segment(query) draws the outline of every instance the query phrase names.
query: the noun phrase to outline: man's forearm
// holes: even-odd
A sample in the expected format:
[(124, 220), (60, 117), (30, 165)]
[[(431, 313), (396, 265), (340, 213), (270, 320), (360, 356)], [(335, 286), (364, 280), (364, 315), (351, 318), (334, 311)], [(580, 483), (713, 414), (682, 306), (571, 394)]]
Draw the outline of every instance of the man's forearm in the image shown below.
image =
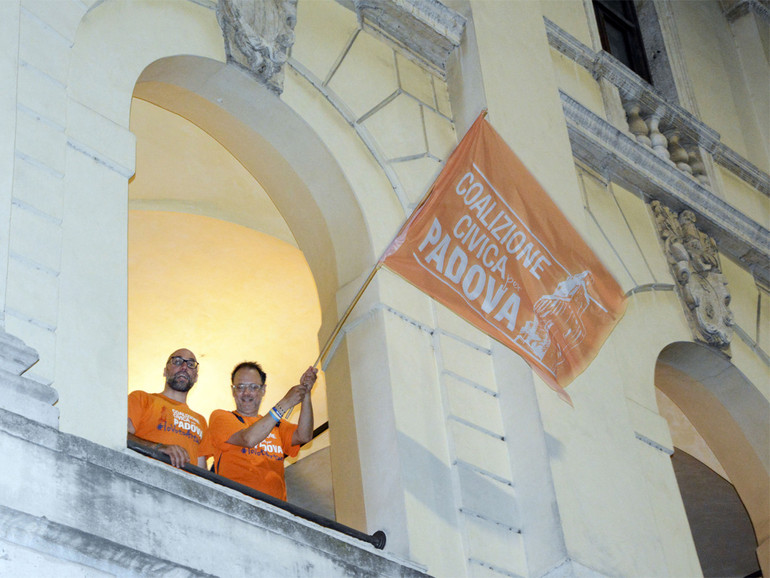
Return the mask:
[(302, 401), (300, 415), (298, 421), (298, 426), (292, 441), (297, 443), (293, 445), (301, 445), (310, 442), (312, 438), (314, 423), (314, 416), (311, 396), (309, 392)]
[(134, 442), (138, 443), (138, 444), (151, 449), (157, 449), (158, 446), (161, 445), (156, 443), (137, 436), (133, 433), (129, 432), (127, 435), (127, 439)]
[(275, 420), (269, 415), (261, 418), (256, 422), (248, 427), (234, 433), (227, 441), (228, 443), (243, 447), (254, 447), (266, 438), (276, 424)]

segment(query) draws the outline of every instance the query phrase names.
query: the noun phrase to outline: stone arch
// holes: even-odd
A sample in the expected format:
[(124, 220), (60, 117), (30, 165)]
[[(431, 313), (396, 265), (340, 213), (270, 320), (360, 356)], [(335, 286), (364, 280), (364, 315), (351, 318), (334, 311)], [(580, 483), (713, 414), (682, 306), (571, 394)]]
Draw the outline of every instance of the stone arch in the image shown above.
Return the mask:
[(356, 197), (333, 156), (312, 129), (278, 97), (237, 68), (210, 59), (191, 56), (173, 56), (151, 63), (138, 79), (134, 95), (186, 118), (220, 142), (261, 184), (285, 220), (314, 274), (323, 311), (322, 336), (331, 331), (337, 319), (336, 294), (340, 287), (360, 275), (374, 258), (373, 250)]
[[(181, 116), (199, 127), (219, 142), (258, 180), (286, 222), (313, 274), (321, 307), (320, 347), (338, 322), (337, 295), (342, 288), (364, 274), (375, 258), (370, 238), (355, 194), (343, 175), (337, 162), (313, 130), (291, 109), (276, 96), (237, 68), (209, 59), (190, 56), (173, 56), (154, 62), (142, 74), (137, 82), (134, 95)], [(345, 509), (358, 512), (363, 502), (356, 472), (358, 465), (355, 424), (337, 419), (351, 403), (351, 379), (346, 362), (327, 368), (327, 401), (332, 428), (333, 448), (331, 454), (334, 491), (346, 497), (337, 501), (337, 516), (358, 527), (363, 527), (361, 515), (345, 513)], [(346, 472), (339, 473), (341, 460)], [(344, 491), (337, 492), (341, 483), (345, 485)]]
[[(111, 0), (95, 4), (81, 22), (72, 48), (67, 87), (66, 165), (65, 193), (69, 198), (63, 220), (61, 302), (57, 340), (56, 386), (61, 394), (62, 429), (115, 448), (125, 447), (126, 303), (127, 184), (134, 171), (135, 140), (129, 129), (130, 105), (135, 95), (186, 117), (226, 146), (259, 179), (288, 224), (314, 275), (322, 312), (321, 343), (337, 322), (337, 292), (363, 275), (374, 259), (371, 239), (357, 199), (334, 157), (299, 115), (245, 73), (225, 63), (222, 36), (212, 7), (196, 2), (170, 2)], [(350, 388), (346, 362), (336, 363), (334, 382), (344, 400), (338, 406), (349, 407)], [(341, 438), (355, 440), (355, 425), (339, 429)], [(355, 471), (357, 449), (351, 446), (345, 459)], [(101, 226), (93, 216), (98, 205), (102, 222), (110, 222), (110, 227)], [(70, 363), (96, 351), (88, 363)], [(163, 18), (155, 18), (156, 10), (163, 10)], [(100, 384), (96, 390), (82, 384)]]
[[(213, 9), (193, 2), (163, 3), (164, 19), (152, 18), (157, 2), (113, 0), (93, 6), (81, 24), (73, 50), (68, 91), (71, 109), (85, 107), (107, 121), (127, 130), (131, 99), (135, 95), (184, 116), (223, 144), (253, 174), (259, 174), (261, 183), (286, 220), (315, 277), (324, 314), (321, 335), (331, 330), (336, 322), (336, 290), (362, 274), (375, 257), (358, 201), (334, 158), (313, 130), (279, 98), (234, 66), (225, 66), (222, 36)], [(106, 151), (104, 161), (123, 175), (133, 175), (132, 154), (123, 161), (119, 152)], [(77, 133), (80, 117), (71, 114), (67, 132)], [(132, 51), (104, 51), (106, 45), (134, 46)], [(94, 86), (93, 79), (100, 78), (99, 86)]]
[(763, 556), (767, 557), (770, 529), (770, 434), (767, 428), (767, 416), (770, 412), (770, 401), (731, 362), (728, 357), (704, 345), (695, 343), (677, 342), (664, 347), (656, 363), (655, 385), (681, 409), (713, 452), (727, 474), (744, 504), (754, 527), (757, 540), (760, 563), (764, 570)]

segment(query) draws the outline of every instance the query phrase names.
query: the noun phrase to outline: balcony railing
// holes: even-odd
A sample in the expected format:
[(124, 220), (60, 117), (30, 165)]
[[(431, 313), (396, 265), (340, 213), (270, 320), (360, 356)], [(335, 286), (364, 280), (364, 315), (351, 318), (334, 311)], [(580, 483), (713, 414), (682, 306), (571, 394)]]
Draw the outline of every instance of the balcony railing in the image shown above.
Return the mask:
[[(386, 535), (381, 529), (370, 535), (359, 531), (294, 505), (258, 491), (190, 463), (186, 463), (181, 469), (189, 473), (237, 491), (255, 499), (268, 503), (274, 506), (325, 528), (339, 532), (347, 536), (369, 543), (377, 549), (383, 549), (386, 543)], [(168, 455), (131, 440), (127, 440), (127, 447), (135, 452), (171, 464)]]

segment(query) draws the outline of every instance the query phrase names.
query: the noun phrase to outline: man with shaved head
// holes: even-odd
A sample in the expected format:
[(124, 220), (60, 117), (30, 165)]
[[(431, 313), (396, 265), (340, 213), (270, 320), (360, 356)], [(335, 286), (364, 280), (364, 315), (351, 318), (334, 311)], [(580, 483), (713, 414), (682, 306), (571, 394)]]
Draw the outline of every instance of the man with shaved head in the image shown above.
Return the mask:
[(163, 372), (166, 382), (164, 389), (161, 393), (149, 394), (143, 391), (132, 391), (128, 397), (128, 438), (166, 454), (174, 467), (182, 467), (185, 463), (190, 462), (201, 467), (206, 467), (206, 457), (199, 455), (199, 445), (207, 426), (205, 418), (188, 407), (186, 403), (188, 393), (198, 379), (198, 363), (194, 354), (190, 350), (182, 348), (172, 353), (169, 357)]

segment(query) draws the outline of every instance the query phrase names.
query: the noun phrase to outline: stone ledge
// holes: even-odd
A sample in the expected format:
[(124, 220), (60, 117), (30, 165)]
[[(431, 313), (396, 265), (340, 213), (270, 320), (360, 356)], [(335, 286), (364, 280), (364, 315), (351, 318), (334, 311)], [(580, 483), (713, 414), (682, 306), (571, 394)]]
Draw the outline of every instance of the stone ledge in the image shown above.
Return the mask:
[(37, 382), (21, 375), (38, 361), (38, 354), (34, 349), (28, 346), (20, 339), (0, 329), (0, 392), (0, 408), (39, 422), (54, 428), (58, 427), (59, 411), (54, 405), (58, 399), (58, 393), (52, 387)]
[(116, 451), (75, 436), (64, 434), (7, 411), (0, 410), (0, 446), (8, 464), (0, 483), (0, 505), (72, 530), (116, 544), (146, 556), (161, 558), (165, 563), (197, 567), (203, 572), (232, 575), (246, 568), (269, 575), (310, 575), (314, 572), (366, 576), (424, 576), (422, 570), (414, 564), (376, 550), (370, 545), (319, 526), (271, 506), (129, 451)]
[(352, 0), (357, 14), (365, 26), (380, 34), (414, 60), (418, 60), (443, 78), (446, 76), (448, 59), (455, 48), (460, 45), (465, 26), (465, 19), (458, 13), (445, 6), (437, 0)]
[(652, 150), (639, 145), (636, 141), (589, 110), (562, 91), (561, 98), (573, 153), (576, 158), (603, 175), (611, 175), (613, 180), (646, 199), (658, 199), (674, 210), (690, 209), (697, 215), (699, 224), (705, 232), (716, 240), (719, 248), (749, 269), (760, 282), (770, 283), (770, 231), (746, 215), (717, 197), (694, 180), (656, 156)]
[(3, 392), (0, 398), (0, 408), (12, 412), (54, 428), (58, 428), (59, 410), (53, 405), (58, 399), (58, 393), (52, 388), (23, 377), (17, 376), (0, 369), (0, 388)]
[[(118, 575), (126, 574), (146, 576), (172, 576), (181, 578), (187, 576), (212, 576), (187, 567), (172, 563), (102, 538), (49, 520), (44, 517), (33, 516), (11, 508), (0, 506), (0, 538), (9, 542), (29, 548), (46, 555)], [(10, 569), (7, 562), (3, 566), (4, 571), (14, 569), (13, 560), (10, 560)]]
[(20, 375), (38, 361), (38, 354), (33, 348), (28, 346), (19, 338), (6, 332), (4, 329), (0, 328), (0, 369), (15, 375)]

